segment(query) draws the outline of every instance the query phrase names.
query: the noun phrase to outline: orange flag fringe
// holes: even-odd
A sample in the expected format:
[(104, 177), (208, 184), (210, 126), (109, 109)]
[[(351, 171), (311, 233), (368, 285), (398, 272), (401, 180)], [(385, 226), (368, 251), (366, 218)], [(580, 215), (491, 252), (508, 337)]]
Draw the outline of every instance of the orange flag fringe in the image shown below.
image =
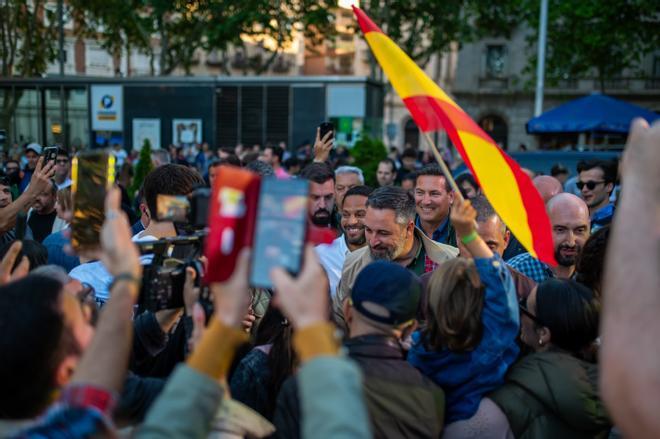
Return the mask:
[(542, 199), (531, 180), (514, 160), (501, 150), (491, 138), (387, 36), (373, 22), (360, 8), (353, 7), (358, 22), (375, 57), (420, 129), (426, 133), (444, 129), (495, 210), (523, 246), (536, 258), (551, 265), (556, 266), (550, 222)]

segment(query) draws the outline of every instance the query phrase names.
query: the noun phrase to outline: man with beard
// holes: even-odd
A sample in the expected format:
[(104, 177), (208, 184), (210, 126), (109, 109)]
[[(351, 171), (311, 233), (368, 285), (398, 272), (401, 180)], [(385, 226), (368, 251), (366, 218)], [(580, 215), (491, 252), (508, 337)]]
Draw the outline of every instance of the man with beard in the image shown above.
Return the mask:
[(51, 179), (51, 186), (38, 195), (31, 210), (27, 213), (27, 223), (28, 229), (26, 235), (40, 243), (48, 236), (52, 233), (58, 232), (66, 227), (65, 221), (57, 217), (56, 204), (57, 186), (55, 182)]
[(590, 234), (590, 228), (589, 209), (583, 200), (571, 193), (561, 193), (550, 199), (546, 205), (547, 212), (551, 223), (555, 254), (558, 265), (554, 269), (533, 257), (528, 253), (523, 253), (506, 262), (512, 267), (539, 283), (554, 277), (565, 279), (570, 279), (574, 275), (577, 258)]
[(366, 214), (366, 207), (367, 199), (373, 190), (367, 186), (355, 186), (348, 190), (343, 197), (343, 204), (341, 212), (341, 224), (344, 234), (335, 239), (331, 244), (321, 244), (315, 247), (319, 261), (325, 270), (329, 280), (331, 294), (334, 298), (342, 272), (343, 265), (347, 255), (365, 246), (366, 242), (364, 230), (364, 218)]
[(308, 219), (311, 224), (321, 227), (333, 227), (333, 212), (335, 205), (335, 175), (331, 168), (325, 163), (312, 163), (304, 168), (301, 172), (300, 177), (308, 180), (310, 184), (308, 208)]
[(366, 246), (347, 255), (343, 268), (341, 279), (333, 305), (338, 317), (342, 316), (341, 306), (344, 299), (348, 298), (356, 278), (361, 269), (375, 260), (386, 260), (399, 264), (419, 276), (434, 269), (443, 262), (457, 256), (458, 249), (452, 246), (436, 242), (427, 237), (415, 224), (416, 211), (414, 198), (410, 193), (399, 187), (382, 187), (371, 193), (367, 200), (367, 207), (364, 219)]

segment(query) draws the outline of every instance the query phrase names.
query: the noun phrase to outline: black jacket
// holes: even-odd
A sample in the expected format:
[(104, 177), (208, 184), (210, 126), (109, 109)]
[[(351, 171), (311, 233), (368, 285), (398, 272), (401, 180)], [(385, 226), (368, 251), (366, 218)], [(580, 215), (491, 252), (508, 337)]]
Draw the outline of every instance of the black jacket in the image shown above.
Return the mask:
[[(382, 335), (367, 335), (350, 339), (345, 344), (350, 358), (357, 362), (363, 372), (365, 401), (371, 420), (373, 436), (377, 438), (413, 438), (440, 437), (444, 416), (444, 392), (405, 360), (405, 353), (396, 339)], [(274, 420), (278, 436), (282, 438), (300, 438), (300, 411), (297, 388), (294, 376), (284, 383), (279, 395)]]

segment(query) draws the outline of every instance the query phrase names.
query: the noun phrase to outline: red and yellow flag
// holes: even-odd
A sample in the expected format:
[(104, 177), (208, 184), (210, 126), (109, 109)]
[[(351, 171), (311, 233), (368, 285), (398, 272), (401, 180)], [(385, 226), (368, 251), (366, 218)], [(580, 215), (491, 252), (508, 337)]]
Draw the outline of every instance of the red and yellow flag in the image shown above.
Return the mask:
[(499, 215), (519, 241), (533, 256), (551, 265), (556, 265), (550, 223), (541, 197), (529, 178), (515, 161), (497, 146), (495, 142), (386, 35), (371, 20), (360, 8), (353, 7), (359, 24), (374, 55), (396, 91), (405, 104), (419, 128), (426, 133), (444, 129), (481, 187), (483, 192)]

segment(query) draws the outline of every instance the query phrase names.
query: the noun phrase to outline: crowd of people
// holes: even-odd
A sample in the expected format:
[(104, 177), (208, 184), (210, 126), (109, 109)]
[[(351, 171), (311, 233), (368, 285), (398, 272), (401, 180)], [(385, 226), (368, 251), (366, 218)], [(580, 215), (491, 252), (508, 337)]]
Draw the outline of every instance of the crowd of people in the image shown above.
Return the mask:
[[(376, 167), (374, 188), (365, 184), (365, 171), (354, 165), (345, 149), (334, 148), (331, 134), (296, 152), (281, 144), (213, 150), (209, 145), (153, 150), (152, 169), (134, 194), (129, 190), (137, 156), (115, 147), (118, 182), (107, 194), (99, 251), (73, 252), (69, 241), (73, 206), (71, 171), (72, 152), (61, 146), (54, 161), (45, 162), (40, 145), (32, 143), (4, 161), (0, 193), (0, 436), (18, 438), (57, 437), (202, 437), (222, 433), (253, 437), (338, 437), (555, 438), (656, 437), (660, 435), (657, 337), (660, 329), (656, 315), (660, 305), (660, 125), (634, 121), (622, 162), (580, 161), (573, 175), (558, 163), (547, 176), (526, 169), (544, 201), (551, 225), (556, 267), (539, 260), (522, 247), (483, 194), (476, 177), (466, 172), (456, 176), (458, 194), (428, 153), (392, 150)], [(204, 286), (195, 267), (186, 267), (182, 303), (154, 311), (140, 305), (147, 272), (156, 259), (142, 244), (182, 235), (181, 227), (156, 217), (158, 195), (188, 196), (200, 187), (211, 187), (225, 166), (243, 167), (263, 177), (305, 179), (309, 182), (308, 225), (336, 231), (332, 243), (305, 245), (302, 270), (296, 277), (280, 268), (270, 273), (274, 289), (249, 286), (250, 247), (242, 250), (230, 279)], [(238, 401), (262, 416), (235, 407)], [(214, 270), (200, 257), (202, 269)]]

